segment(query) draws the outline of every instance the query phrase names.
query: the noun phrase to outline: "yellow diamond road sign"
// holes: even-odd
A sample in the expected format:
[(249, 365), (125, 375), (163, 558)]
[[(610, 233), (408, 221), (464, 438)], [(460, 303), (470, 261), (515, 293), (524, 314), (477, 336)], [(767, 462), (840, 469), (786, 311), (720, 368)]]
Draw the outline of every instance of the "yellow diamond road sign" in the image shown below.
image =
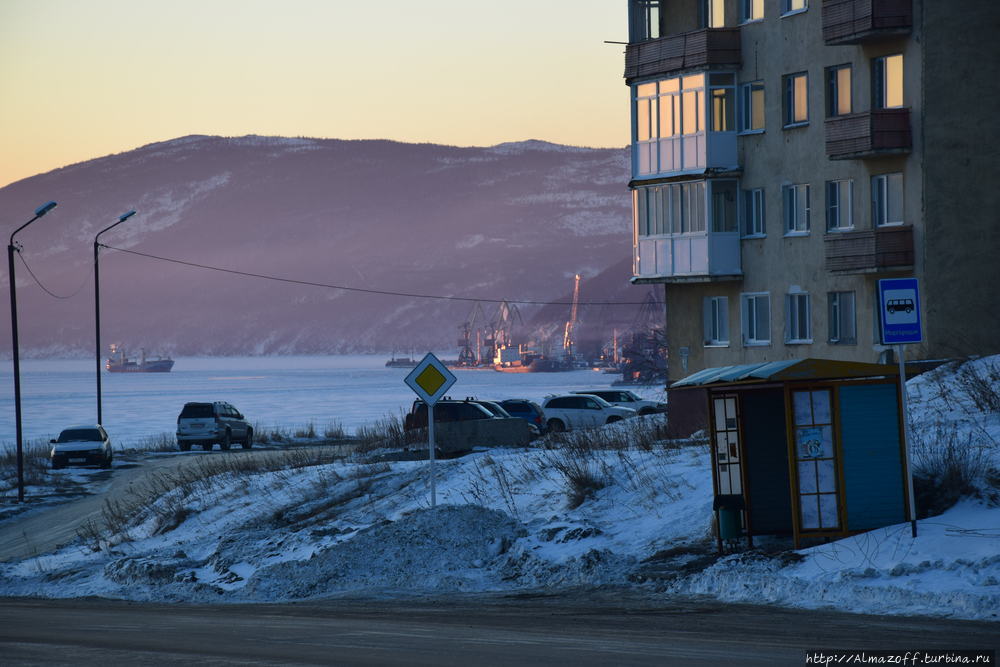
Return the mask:
[(429, 405), (435, 404), (455, 382), (456, 378), (434, 354), (428, 353), (405, 379), (405, 383), (422, 399)]

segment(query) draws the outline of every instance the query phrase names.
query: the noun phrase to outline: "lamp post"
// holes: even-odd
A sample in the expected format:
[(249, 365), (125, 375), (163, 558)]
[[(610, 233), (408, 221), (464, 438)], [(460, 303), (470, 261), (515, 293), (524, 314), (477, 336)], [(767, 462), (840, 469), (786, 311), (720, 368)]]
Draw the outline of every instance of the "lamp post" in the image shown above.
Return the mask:
[(57, 202), (50, 201), (35, 210), (35, 216), (18, 228), (11, 234), (8, 246), (8, 273), (10, 292), (12, 335), (14, 385), (15, 405), (16, 439), (17, 474), (18, 478), (18, 503), (24, 502), (23, 442), (19, 363), (19, 348), (14, 257), (14, 253), (21, 251), (14, 243), (14, 236), (30, 224), (50, 211), (57, 206)]
[(94, 258), (95, 302), (95, 329), (96, 351), (96, 389), (97, 411), (97, 424), (102, 425), (102, 395), (101, 372), (101, 361), (102, 349), (101, 344), (100, 311), (99, 243), (99, 236), (120, 224), (135, 214), (136, 210), (131, 210), (119, 216), (116, 222), (102, 230), (95, 236), (93, 248)]

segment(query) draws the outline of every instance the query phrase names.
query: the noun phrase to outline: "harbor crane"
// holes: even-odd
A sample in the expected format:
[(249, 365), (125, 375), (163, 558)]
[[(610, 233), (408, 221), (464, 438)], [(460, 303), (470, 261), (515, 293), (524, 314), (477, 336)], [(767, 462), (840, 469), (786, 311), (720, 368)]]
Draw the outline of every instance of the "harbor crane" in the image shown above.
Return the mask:
[(570, 314), (569, 318), (565, 325), (563, 343), (564, 356), (569, 359), (573, 357), (574, 335), (574, 328), (576, 324), (578, 312), (580, 285), (581, 276), (576, 274)]

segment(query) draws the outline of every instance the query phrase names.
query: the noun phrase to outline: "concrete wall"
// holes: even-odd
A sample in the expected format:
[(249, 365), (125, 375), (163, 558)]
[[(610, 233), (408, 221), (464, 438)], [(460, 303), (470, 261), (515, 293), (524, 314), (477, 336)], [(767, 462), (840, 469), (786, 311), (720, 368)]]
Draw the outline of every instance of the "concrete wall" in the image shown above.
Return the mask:
[[(474, 447), (526, 447), (530, 440), (529, 425), (527, 421), (519, 418), (496, 418), (488, 419), (440, 423), (435, 422), (435, 446), (444, 452), (456, 452), (470, 450)], [(427, 429), (421, 429), (424, 433)]]
[(933, 354), (941, 356), (1000, 353), (1000, 215), (1000, 189), (996, 181), (998, 146), (997, 114), (1000, 109), (1000, 5), (996, 0), (971, 0), (960, 5), (926, 0), (914, 14), (923, 19), (924, 107), (927, 120), (922, 126), (925, 149), (923, 184), (926, 227), (923, 289), (925, 329)]

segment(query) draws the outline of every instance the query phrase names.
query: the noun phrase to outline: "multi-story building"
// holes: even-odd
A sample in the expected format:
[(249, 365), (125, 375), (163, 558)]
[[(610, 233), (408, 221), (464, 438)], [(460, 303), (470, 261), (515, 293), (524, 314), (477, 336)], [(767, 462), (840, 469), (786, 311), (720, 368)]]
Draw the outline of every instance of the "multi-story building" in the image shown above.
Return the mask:
[(1000, 352), (1000, 188), (993, 182), (1000, 152), (996, 117), (1000, 106), (1000, 1), (984, 0), (956, 3), (939, 0), (630, 0), (625, 76), (631, 95), (634, 283), (664, 284), (671, 380), (706, 367), (807, 357), (865, 361), (889, 360), (892, 353), (878, 343), (876, 288), (878, 278), (915, 276), (920, 280), (925, 343), (906, 356), (928, 358)]

